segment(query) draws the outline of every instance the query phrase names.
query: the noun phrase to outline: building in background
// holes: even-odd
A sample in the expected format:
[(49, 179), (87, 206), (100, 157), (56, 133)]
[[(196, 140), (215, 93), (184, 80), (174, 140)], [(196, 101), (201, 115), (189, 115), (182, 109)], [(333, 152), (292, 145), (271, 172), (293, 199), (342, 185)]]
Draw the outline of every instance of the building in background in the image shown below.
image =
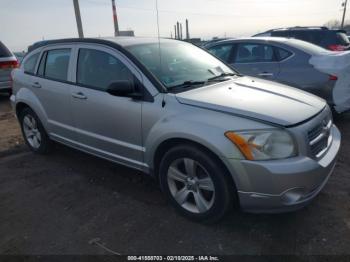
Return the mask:
[(126, 30), (122, 31), (119, 31), (118, 37), (119, 36), (125, 36), (134, 37), (135, 35), (133, 30)]

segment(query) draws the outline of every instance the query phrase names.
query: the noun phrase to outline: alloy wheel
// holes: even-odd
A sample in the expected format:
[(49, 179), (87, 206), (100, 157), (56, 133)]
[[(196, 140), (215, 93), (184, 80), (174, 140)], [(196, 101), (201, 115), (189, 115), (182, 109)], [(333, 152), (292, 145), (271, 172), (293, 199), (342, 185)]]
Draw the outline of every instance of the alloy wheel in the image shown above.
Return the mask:
[(27, 141), (30, 145), (32, 147), (35, 149), (37, 149), (40, 147), (41, 143), (42, 136), (38, 128), (37, 122), (34, 117), (28, 114), (24, 116), (23, 121), (23, 130)]
[(168, 185), (172, 196), (181, 207), (192, 213), (205, 213), (213, 206), (215, 198), (215, 189), (213, 181), (210, 176), (208, 171), (198, 162), (189, 158), (181, 158), (172, 162), (168, 169), (167, 178)]

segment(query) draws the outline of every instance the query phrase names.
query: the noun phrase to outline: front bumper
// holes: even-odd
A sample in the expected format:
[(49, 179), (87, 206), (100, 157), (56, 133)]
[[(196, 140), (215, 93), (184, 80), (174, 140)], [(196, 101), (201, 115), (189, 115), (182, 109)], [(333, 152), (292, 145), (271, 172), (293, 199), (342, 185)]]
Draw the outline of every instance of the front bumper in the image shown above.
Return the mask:
[(258, 213), (276, 213), (293, 211), (305, 206), (320, 192), (327, 182), (334, 168), (340, 147), (341, 136), (339, 131), (334, 125), (331, 130), (333, 138), (333, 141), (326, 154), (320, 159), (316, 160), (306, 156), (301, 156), (289, 159), (274, 161), (261, 161), (231, 160), (230, 166), (233, 167), (232, 173), (237, 186), (239, 202), (242, 209), (249, 212)]

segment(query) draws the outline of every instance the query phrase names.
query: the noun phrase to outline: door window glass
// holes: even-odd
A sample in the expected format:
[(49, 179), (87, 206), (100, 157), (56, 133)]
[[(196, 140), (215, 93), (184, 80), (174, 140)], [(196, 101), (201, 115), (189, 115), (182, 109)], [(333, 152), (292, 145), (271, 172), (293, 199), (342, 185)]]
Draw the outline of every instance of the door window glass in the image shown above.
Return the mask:
[(40, 53), (37, 53), (33, 55), (26, 60), (24, 64), (24, 72), (34, 74), (36, 64)]
[(47, 54), (47, 52), (44, 52), (41, 58), (37, 74), (40, 76), (44, 76), (45, 70), (45, 66)]
[(55, 80), (67, 81), (68, 68), (69, 64), (70, 54), (70, 49), (58, 49), (54, 50), (51, 50), (47, 52), (46, 63), (45, 69), (44, 76)]
[(222, 60), (226, 62), (230, 62), (229, 60), (232, 48), (232, 47), (231, 43), (230, 45), (220, 45), (209, 48), (209, 52), (211, 53)]
[(110, 84), (117, 81), (123, 80), (127, 80), (133, 82), (133, 75), (129, 69), (121, 62), (113, 56), (105, 52), (97, 50), (89, 49), (80, 49), (79, 52), (77, 72), (77, 83), (103, 91), (106, 91)]
[(235, 61), (237, 63), (252, 63), (267, 62), (271, 62), (275, 61), (274, 52), (273, 47), (268, 45), (260, 44), (252, 44), (248, 43), (246, 44), (239, 44), (237, 48), (236, 56)]
[(292, 53), (284, 49), (280, 48), (277, 48), (276, 46), (277, 58), (278, 56), (278, 61), (281, 61), (286, 59), (292, 55)]

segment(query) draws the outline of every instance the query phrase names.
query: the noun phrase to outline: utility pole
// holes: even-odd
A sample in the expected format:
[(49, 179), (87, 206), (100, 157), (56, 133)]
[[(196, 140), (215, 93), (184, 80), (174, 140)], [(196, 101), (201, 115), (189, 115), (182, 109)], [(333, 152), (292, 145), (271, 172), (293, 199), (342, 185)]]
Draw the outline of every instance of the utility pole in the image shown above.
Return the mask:
[(186, 39), (189, 40), (190, 39), (189, 30), (189, 26), (188, 19), (186, 19)]
[(180, 39), (182, 40), (183, 39), (182, 28), (182, 23), (180, 23)]
[(112, 0), (112, 7), (113, 15), (114, 27), (114, 31), (115, 29), (114, 34), (115, 36), (119, 36), (119, 29), (117, 16), (116, 9), (115, 0)]
[(180, 26), (178, 21), (177, 24), (177, 39), (180, 39)]
[(78, 0), (73, 0), (73, 3), (75, 12), (76, 20), (78, 31), (79, 38), (84, 38), (82, 23), (81, 18), (79, 6), (79, 4)]
[(347, 1), (349, 0), (344, 0), (346, 1), (342, 3), (344, 4), (342, 4), (344, 8), (343, 11), (343, 16), (342, 18), (341, 29), (345, 28), (344, 27), (345, 19), (347, 7)]

